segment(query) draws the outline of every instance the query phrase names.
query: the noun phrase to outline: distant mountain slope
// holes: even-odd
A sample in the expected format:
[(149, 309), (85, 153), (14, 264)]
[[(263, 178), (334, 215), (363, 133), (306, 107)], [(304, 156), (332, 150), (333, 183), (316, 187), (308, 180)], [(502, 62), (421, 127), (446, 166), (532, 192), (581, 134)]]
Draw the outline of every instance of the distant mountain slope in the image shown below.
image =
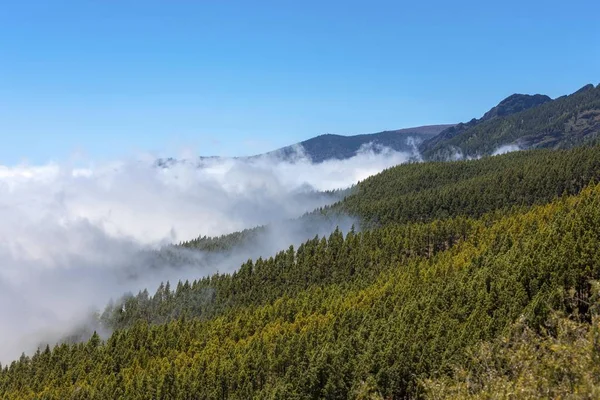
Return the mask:
[[(234, 157), (235, 159), (248, 160), (266, 156), (275, 156), (285, 160), (296, 160), (300, 153), (308, 157), (312, 162), (317, 163), (332, 159), (342, 160), (355, 156), (362, 146), (372, 144), (374, 152), (379, 152), (382, 147), (404, 152), (414, 152), (423, 141), (434, 137), (441, 132), (455, 125), (449, 124), (431, 125), (367, 134), (347, 136), (332, 134), (323, 134), (304, 141), (269, 152), (252, 156), (242, 157)], [(156, 161), (155, 165), (162, 168), (167, 168), (181, 161), (174, 158), (161, 158)], [(203, 166), (203, 162), (222, 158), (218, 156), (200, 156), (198, 165)]]
[(331, 134), (326, 134), (315, 137), (299, 143), (295, 145), (285, 147), (266, 154), (277, 155), (284, 158), (297, 157), (298, 146), (301, 146), (305, 153), (313, 162), (318, 163), (331, 159), (345, 159), (355, 156), (362, 146), (372, 143), (375, 147), (380, 146), (386, 147), (398, 151), (404, 151), (409, 152), (415, 150), (415, 146), (424, 140), (431, 138), (453, 125), (432, 125), (375, 133), (350, 136), (346, 136)]
[(579, 144), (596, 136), (600, 131), (600, 88), (590, 84), (570, 95), (551, 100), (548, 96), (538, 95), (533, 96), (517, 94), (510, 96), (488, 112), (480, 120), (474, 119), (467, 123), (462, 123), (444, 130), (437, 136), (422, 143), (419, 148), (424, 158), (431, 160), (444, 160), (454, 158), (458, 155), (468, 157), (490, 155), (501, 146), (511, 144), (524, 148), (547, 147), (555, 148), (568, 147)]

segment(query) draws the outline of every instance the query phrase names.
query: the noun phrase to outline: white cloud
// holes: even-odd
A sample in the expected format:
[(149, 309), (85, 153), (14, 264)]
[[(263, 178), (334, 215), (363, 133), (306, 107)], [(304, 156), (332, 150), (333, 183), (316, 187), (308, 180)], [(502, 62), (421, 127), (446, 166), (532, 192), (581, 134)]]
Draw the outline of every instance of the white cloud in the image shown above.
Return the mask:
[[(230, 271), (248, 256), (268, 255), (291, 244), (315, 235), (315, 229), (322, 234), (333, 227), (293, 227), (289, 224), (275, 224), (261, 245), (210, 264), (201, 264), (202, 254), (196, 254), (200, 262), (188, 268), (148, 268), (149, 261), (139, 251), (203, 235), (212, 236), (295, 217), (330, 202), (331, 198), (312, 191), (343, 188), (393, 165), (406, 161), (409, 155), (386, 150), (364, 148), (356, 157), (342, 161), (337, 160), (313, 164), (300, 154), (290, 163), (272, 156), (249, 159), (204, 159), (198, 167), (196, 162), (175, 162), (168, 168), (156, 167), (152, 161), (123, 161), (81, 168), (64, 164), (0, 166), (0, 317), (0, 362), (14, 359), (23, 351), (31, 351), (43, 339), (54, 340), (89, 314), (90, 309), (103, 307), (110, 297), (117, 297), (126, 291), (137, 291), (146, 287), (153, 292), (160, 281), (201, 277), (218, 269)], [(348, 227), (351, 221), (340, 221)]]

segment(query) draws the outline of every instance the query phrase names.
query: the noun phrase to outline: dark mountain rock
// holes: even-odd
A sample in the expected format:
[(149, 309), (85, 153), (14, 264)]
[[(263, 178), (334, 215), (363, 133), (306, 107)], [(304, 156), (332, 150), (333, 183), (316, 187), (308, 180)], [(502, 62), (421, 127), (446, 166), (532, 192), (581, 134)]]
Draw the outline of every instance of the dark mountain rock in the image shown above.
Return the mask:
[(537, 94), (535, 95), (513, 94), (500, 102), (497, 106), (491, 109), (491, 110), (484, 114), (480, 121), (483, 122), (498, 117), (502, 117), (517, 113), (543, 104), (552, 100), (549, 96)]

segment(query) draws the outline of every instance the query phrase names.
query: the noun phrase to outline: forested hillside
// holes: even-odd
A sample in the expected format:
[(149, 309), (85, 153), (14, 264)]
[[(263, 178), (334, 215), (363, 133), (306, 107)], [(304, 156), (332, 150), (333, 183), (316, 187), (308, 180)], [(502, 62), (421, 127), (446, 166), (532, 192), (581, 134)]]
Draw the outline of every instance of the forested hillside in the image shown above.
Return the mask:
[(543, 150), (519, 152), (477, 160), (450, 162), (436, 162), (405, 164), (389, 169), (358, 184), (353, 193), (342, 201), (324, 209), (323, 212), (345, 212), (359, 217), (365, 226), (379, 226), (410, 221), (426, 221), (460, 215), (478, 216), (493, 210), (508, 209), (512, 207), (545, 203), (560, 195), (577, 193), (592, 180), (600, 181), (600, 149), (596, 146), (583, 146), (567, 150)]
[[(499, 336), (519, 318), (534, 332), (543, 332), (552, 311), (564, 312), (582, 323), (589, 323), (597, 308), (593, 299), (593, 280), (600, 276), (600, 187), (594, 185), (576, 197), (558, 199), (550, 204), (510, 215), (467, 222), (460, 219), (423, 225), (394, 227), (342, 237), (338, 234), (295, 252), (291, 250), (266, 263), (245, 264), (236, 275), (221, 277), (223, 287), (247, 297), (221, 315), (204, 320), (184, 316), (166, 324), (151, 326), (142, 319), (128, 329), (116, 331), (105, 344), (95, 335), (86, 343), (44, 349), (30, 357), (24, 356), (0, 373), (0, 389), (5, 398), (175, 398), (353, 398), (423, 396), (422, 379), (448, 375), (456, 364), (467, 361), (467, 348)], [(267, 283), (271, 276), (268, 269), (286, 271), (285, 284), (298, 280), (302, 288), (269, 301), (269, 289), (256, 285), (254, 274)], [(309, 276), (332, 277), (308, 282), (294, 272), (298, 265), (310, 268)], [(158, 303), (176, 302), (177, 294), (159, 291)], [(581, 350), (590, 358), (597, 349)], [(412, 230), (430, 234), (402, 235)], [(220, 295), (217, 291), (207, 295), (207, 301)]]
[(0, 400), (600, 400), (600, 0), (568, 1), (183, 1), (15, 1), (3, 1), (0, 16), (0, 273)]
[(527, 103), (531, 107), (511, 107), (511, 112), (501, 113), (491, 111), (480, 120), (474, 120), (465, 124), (459, 124), (442, 132), (436, 137), (423, 143), (420, 148), (424, 158), (431, 160), (445, 160), (460, 157), (477, 157), (491, 154), (501, 146), (512, 144), (524, 148), (564, 148), (583, 143), (596, 137), (600, 130), (600, 85), (596, 86), (589, 84), (569, 96), (563, 96), (551, 101), (541, 99)]
[[(245, 262), (236, 273), (201, 277), (192, 282), (165, 283), (151, 296), (147, 290), (108, 307), (100, 318), (105, 326), (116, 329), (105, 343), (95, 333), (87, 343), (56, 345), (22, 357), (0, 371), (0, 397), (8, 399), (138, 399), (357, 398), (483, 397), (491, 393), (507, 393), (518, 390), (531, 398), (563, 396), (577, 390), (582, 397), (593, 398), (600, 388), (595, 370), (600, 351), (595, 343), (600, 305), (596, 280), (600, 279), (600, 185), (600, 147), (587, 146), (568, 150), (537, 150), (469, 161), (399, 165), (360, 183), (346, 199), (313, 215), (350, 212), (362, 217), (368, 229), (343, 235), (338, 229), (327, 238), (316, 238), (278, 253), (275, 257)], [(219, 243), (203, 239), (207, 249)]]
[[(333, 206), (303, 217), (316, 223), (331, 214), (349, 213), (358, 217), (364, 227), (394, 229), (395, 240), (413, 243), (408, 251), (397, 256), (415, 255), (420, 248), (432, 253), (451, 245), (460, 237), (466, 237), (473, 219), (484, 215), (488, 218), (499, 218), (513, 210), (536, 204), (544, 204), (559, 196), (578, 193), (591, 181), (600, 181), (600, 152), (598, 147), (583, 147), (558, 151), (542, 150), (516, 153), (479, 160), (444, 163), (409, 164), (397, 166), (359, 183), (352, 194)], [(193, 282), (181, 282), (170, 301), (160, 301), (168, 291), (163, 285), (152, 299), (147, 291), (123, 299), (125, 307), (119, 304), (105, 311), (103, 321), (109, 328), (124, 328), (142, 318), (151, 323), (165, 322), (183, 315), (205, 318), (221, 313), (233, 304), (247, 304), (254, 301), (265, 302), (272, 301), (285, 294), (292, 294), (314, 284), (325, 284), (334, 278), (331, 267), (315, 275), (310, 257), (289, 271), (276, 267), (292, 257), (290, 249), (268, 260), (259, 259), (254, 263), (262, 273), (250, 275), (250, 282), (241, 287), (239, 275), (252, 266), (252, 262), (243, 265), (230, 279), (229, 275), (218, 275)], [(242, 245), (252, 245), (267, 228), (263, 227), (222, 236), (218, 238), (202, 238), (184, 243), (184, 247), (212, 251), (227, 251)], [(298, 254), (315, 253), (326, 240), (318, 237), (303, 244), (298, 250)], [(376, 265), (360, 274), (363, 279), (369, 274), (376, 276), (384, 265)], [(354, 278), (338, 270), (336, 283), (347, 282)], [(351, 251), (360, 251), (361, 243), (354, 243)], [(338, 237), (342, 234), (337, 231), (329, 238)], [(335, 255), (329, 263), (338, 261)], [(437, 229), (442, 232), (438, 238)]]

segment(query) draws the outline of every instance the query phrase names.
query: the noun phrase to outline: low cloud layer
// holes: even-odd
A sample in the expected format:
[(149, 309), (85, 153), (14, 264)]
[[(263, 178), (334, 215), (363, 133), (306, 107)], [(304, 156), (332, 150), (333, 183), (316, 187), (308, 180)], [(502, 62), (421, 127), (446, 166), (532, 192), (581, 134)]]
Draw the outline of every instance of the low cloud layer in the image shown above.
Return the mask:
[[(377, 152), (366, 148), (351, 159), (313, 164), (299, 153), (293, 161), (284, 161), (275, 157), (259, 157), (251, 159), (210, 159), (175, 162), (166, 167), (157, 166), (154, 160), (130, 160), (82, 168), (64, 164), (0, 166), (0, 275), (0, 361), (5, 362), (19, 356), (22, 351), (31, 352), (41, 340), (55, 340), (77, 324), (94, 309), (102, 308), (111, 297), (115, 298), (127, 291), (135, 292), (146, 287), (152, 292), (160, 281), (198, 278), (216, 271), (231, 271), (246, 257), (268, 256), (292, 243), (298, 243), (317, 233), (325, 234), (339, 224), (349, 228), (352, 220), (334, 221), (319, 227), (305, 227), (281, 222), (333, 201), (332, 196), (316, 192), (347, 187), (386, 168), (406, 161), (410, 155), (386, 150)], [(207, 263), (201, 253), (192, 253), (199, 260), (184, 268), (164, 266), (148, 269), (149, 259), (140, 256), (141, 252), (202, 235), (214, 236), (269, 223), (275, 223), (260, 245)]]

